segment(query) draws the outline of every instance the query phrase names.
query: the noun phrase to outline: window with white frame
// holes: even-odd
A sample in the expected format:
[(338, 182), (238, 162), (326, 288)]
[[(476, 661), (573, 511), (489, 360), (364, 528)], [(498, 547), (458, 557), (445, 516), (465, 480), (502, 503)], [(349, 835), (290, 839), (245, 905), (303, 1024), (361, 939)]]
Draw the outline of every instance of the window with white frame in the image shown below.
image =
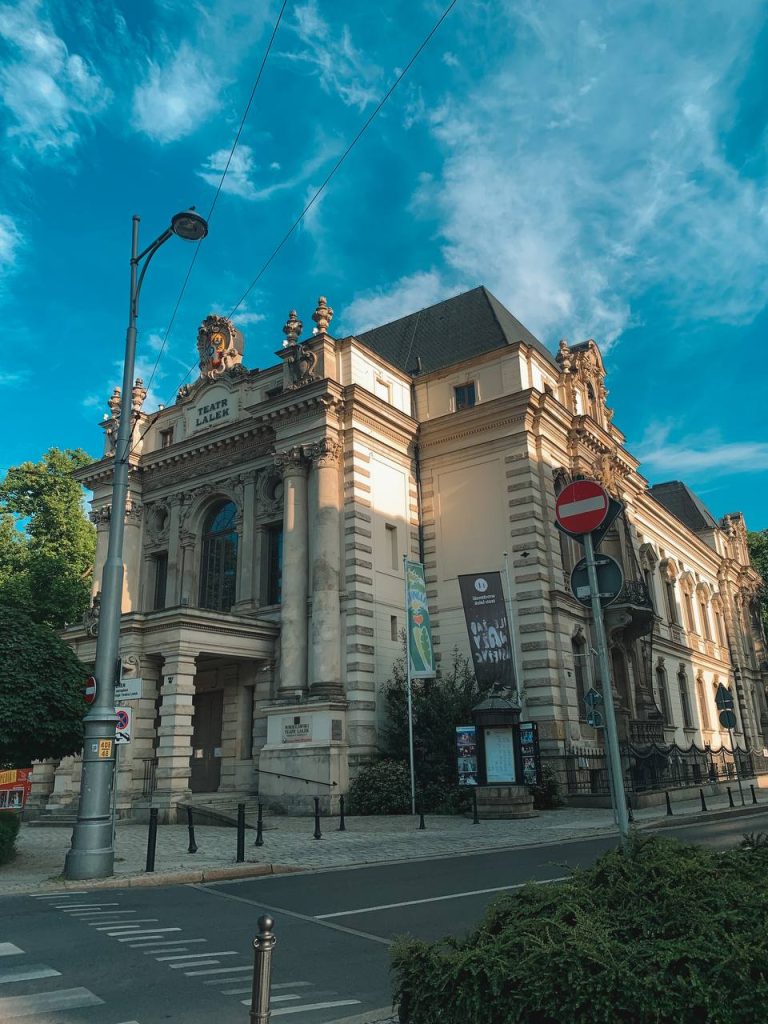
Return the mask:
[(467, 383), (454, 387), (454, 399), (456, 411), (474, 407), (476, 403), (476, 391), (474, 382)]

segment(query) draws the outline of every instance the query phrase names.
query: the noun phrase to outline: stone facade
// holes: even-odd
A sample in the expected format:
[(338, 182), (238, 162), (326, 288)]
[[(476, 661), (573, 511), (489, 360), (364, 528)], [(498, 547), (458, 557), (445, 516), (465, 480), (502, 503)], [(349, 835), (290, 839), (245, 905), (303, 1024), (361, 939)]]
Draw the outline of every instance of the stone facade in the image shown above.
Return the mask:
[[(180, 390), (175, 404), (152, 415), (141, 411), (144, 389), (138, 381), (131, 400), (135, 421), (126, 534), (121, 651), (125, 678), (140, 677), (142, 698), (133, 701), (133, 741), (121, 751), (118, 810), (141, 815), (152, 802), (169, 821), (191, 793), (255, 794), (277, 806), (304, 809), (308, 793), (324, 792), (326, 807), (347, 790), (350, 772), (376, 748), (381, 688), (400, 652), (404, 616), (402, 555), (424, 562), (437, 659), (468, 649), (457, 574), (500, 569), (508, 554), (515, 643), (526, 717), (538, 722), (543, 753), (561, 756), (600, 746), (602, 738), (586, 724), (582, 693), (596, 680), (588, 613), (569, 591), (570, 571), (581, 550), (553, 528), (556, 494), (574, 476), (596, 477), (626, 507), (601, 546), (624, 566), (627, 585), (607, 616), (620, 728), (625, 740), (721, 744), (713, 693), (720, 681), (735, 691), (740, 745), (761, 750), (768, 741), (765, 650), (756, 607), (759, 578), (749, 566), (743, 518), (735, 512), (718, 524), (681, 483), (649, 488), (608, 407), (603, 363), (596, 343), (561, 344), (552, 355), (483, 288), (356, 337), (335, 338), (329, 333), (333, 312), (321, 298), (307, 341), (295, 311), (289, 315), (277, 364), (263, 371), (243, 367), (243, 335), (222, 317), (208, 317), (198, 335), (200, 378)], [(103, 458), (79, 474), (93, 493), (93, 518), (98, 530), (96, 581), (106, 555), (114, 435), (121, 404), (119, 394), (110, 397)], [(39, 806), (72, 802), (79, 780), (78, 760), (35, 768), (33, 798)], [(83, 661), (93, 661), (98, 620), (97, 583), (94, 610), (66, 635)]]

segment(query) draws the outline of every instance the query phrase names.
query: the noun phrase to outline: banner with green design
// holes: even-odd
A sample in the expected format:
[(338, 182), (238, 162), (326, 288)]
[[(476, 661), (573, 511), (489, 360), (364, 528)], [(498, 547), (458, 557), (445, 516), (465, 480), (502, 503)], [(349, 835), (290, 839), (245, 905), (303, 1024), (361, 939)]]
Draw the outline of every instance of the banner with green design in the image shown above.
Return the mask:
[(430, 678), (435, 676), (434, 657), (432, 646), (431, 631), (423, 566), (422, 563), (406, 561), (407, 643), (411, 678)]

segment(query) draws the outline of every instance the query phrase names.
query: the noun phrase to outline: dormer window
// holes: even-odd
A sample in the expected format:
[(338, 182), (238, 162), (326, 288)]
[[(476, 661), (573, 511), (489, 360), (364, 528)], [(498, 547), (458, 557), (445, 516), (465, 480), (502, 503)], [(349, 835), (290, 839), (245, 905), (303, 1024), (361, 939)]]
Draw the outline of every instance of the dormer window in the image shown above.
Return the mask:
[(476, 403), (476, 395), (474, 382), (454, 387), (455, 407), (456, 411), (474, 407)]

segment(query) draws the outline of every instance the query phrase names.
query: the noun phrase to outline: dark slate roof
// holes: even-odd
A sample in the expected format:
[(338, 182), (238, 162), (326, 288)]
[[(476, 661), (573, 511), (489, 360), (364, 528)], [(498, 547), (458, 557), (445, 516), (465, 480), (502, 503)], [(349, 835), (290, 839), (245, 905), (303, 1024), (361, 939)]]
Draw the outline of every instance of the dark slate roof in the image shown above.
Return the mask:
[(651, 494), (672, 514), (693, 531), (709, 530), (718, 528), (718, 524), (712, 515), (700, 499), (693, 493), (687, 485), (680, 481), (670, 481), (654, 485), (649, 489)]
[(519, 342), (532, 346), (550, 362), (554, 364), (553, 356), (485, 287), (481, 286), (390, 323), (356, 335), (357, 339), (389, 362), (408, 373), (415, 372), (420, 357), (422, 372), (430, 372), (493, 350)]

